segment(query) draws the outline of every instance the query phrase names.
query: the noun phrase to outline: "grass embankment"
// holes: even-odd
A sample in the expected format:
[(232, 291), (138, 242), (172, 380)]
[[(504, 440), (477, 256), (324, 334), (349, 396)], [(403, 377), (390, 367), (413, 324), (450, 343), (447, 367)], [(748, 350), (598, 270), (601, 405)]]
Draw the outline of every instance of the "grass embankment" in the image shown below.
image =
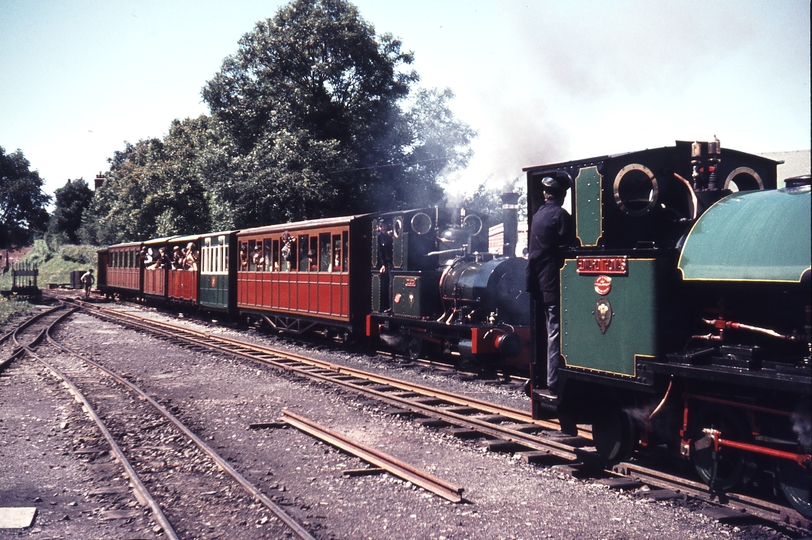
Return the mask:
[[(65, 285), (70, 284), (70, 272), (77, 270), (85, 271), (90, 268), (96, 269), (97, 263), (96, 246), (63, 245), (53, 250), (44, 240), (36, 240), (34, 245), (16, 264), (27, 264), (37, 267), (39, 271), (37, 283), (40, 289), (44, 289), (51, 285)], [(10, 318), (31, 311), (30, 303), (6, 299), (0, 295), (0, 324), (5, 324)], [(13, 284), (11, 270), (0, 278), (0, 290), (10, 290)]]

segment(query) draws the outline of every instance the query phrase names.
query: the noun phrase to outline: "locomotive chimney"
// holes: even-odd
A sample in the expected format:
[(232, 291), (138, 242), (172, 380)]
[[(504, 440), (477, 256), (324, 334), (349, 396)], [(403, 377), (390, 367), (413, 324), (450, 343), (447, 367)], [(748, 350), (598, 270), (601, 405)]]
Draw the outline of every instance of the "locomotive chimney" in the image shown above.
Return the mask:
[(502, 202), (503, 224), (503, 256), (508, 257), (514, 257), (518, 239), (518, 207), (519, 193), (503, 193), (501, 196)]

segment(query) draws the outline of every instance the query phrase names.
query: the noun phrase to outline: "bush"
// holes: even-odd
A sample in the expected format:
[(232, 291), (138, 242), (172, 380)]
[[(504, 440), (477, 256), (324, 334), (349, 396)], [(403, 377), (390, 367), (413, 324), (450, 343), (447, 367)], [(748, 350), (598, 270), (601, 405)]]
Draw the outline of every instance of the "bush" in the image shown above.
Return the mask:
[(92, 246), (74, 245), (63, 245), (59, 250), (59, 254), (65, 261), (78, 263), (84, 266), (95, 267), (97, 259), (96, 247)]
[(31, 250), (22, 258), (20, 262), (27, 262), (30, 264), (37, 266), (41, 266), (51, 260), (55, 254), (44, 240), (35, 240), (34, 244)]

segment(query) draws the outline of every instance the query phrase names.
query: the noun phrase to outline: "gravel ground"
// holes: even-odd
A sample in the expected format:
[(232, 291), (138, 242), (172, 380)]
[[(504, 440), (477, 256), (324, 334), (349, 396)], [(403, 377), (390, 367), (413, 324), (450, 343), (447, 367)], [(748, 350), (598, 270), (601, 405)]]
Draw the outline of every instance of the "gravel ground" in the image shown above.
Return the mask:
[[(726, 526), (692, 511), (692, 505), (681, 502), (656, 502), (585, 480), (576, 480), (562, 468), (533, 466), (510, 454), (487, 453), (476, 441), (464, 441), (401, 417), (387, 414), (385, 407), (344, 391), (239, 360), (188, 350), (85, 315), (75, 315), (56, 334), (57, 339), (124, 374), (174, 411), (253, 482), (278, 501), (317, 538), (365, 539), (484, 539), (507, 538), (627, 539), (636, 538), (789, 538), (762, 524)], [(17, 367), (0, 376), (0, 464), (0, 506), (37, 506), (39, 514), (31, 529), (0, 531), (0, 538), (33, 536), (40, 538), (151, 538), (157, 535), (143, 517), (104, 520), (105, 505), (90, 493), (121, 475), (119, 471), (95, 476), (75, 451), (79, 410), (70, 397), (41, 370)], [(467, 503), (453, 504), (387, 474), (345, 477), (343, 470), (364, 468), (365, 464), (292, 428), (251, 430), (249, 424), (276, 421), (284, 410), (296, 412), (464, 488)], [(470, 381), (429, 371), (398, 367), (399, 375), (523, 408), (528, 406), (518, 384)], [(357, 353), (331, 353), (322, 347), (317, 354), (367, 369), (393, 369), (383, 358)], [(247, 332), (239, 336), (274, 342), (313, 354), (313, 347), (297, 345)], [(201, 538), (240, 538), (234, 531), (211, 528)], [(236, 332), (227, 328), (202, 325), (210, 331)]]

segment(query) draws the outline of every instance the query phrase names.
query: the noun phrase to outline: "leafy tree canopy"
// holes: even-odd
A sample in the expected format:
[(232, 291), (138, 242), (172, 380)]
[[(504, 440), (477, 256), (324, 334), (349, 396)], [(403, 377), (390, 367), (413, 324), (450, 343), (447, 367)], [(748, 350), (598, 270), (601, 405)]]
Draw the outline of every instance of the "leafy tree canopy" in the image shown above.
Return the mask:
[(157, 139), (143, 140), (134, 145), (127, 143), (124, 150), (115, 152), (106, 181), (97, 191), (93, 200), (86, 212), (80, 236), (87, 243), (104, 244), (207, 231), (211, 229), (208, 194), (203, 184), (205, 151), (209, 134), (206, 117), (197, 119), (173, 122), (168, 135), (162, 140)]
[(37, 171), (29, 170), (30, 164), (20, 150), (9, 154), (0, 146), (0, 248), (12, 248), (30, 244), (36, 235), (45, 231), (48, 223), (48, 215), (46, 207), (51, 198), (42, 191), (43, 182)]
[(107, 179), (84, 214), (80, 235), (84, 242), (103, 244), (179, 234), (248, 227), (266, 224), (436, 204), (442, 200), (444, 179), (449, 172), (467, 165), (470, 155), (469, 142), (476, 134), (450, 112), (451, 91), (414, 89), (419, 77), (410, 67), (413, 53), (401, 51), (401, 43), (389, 34), (376, 36), (374, 28), (361, 18), (356, 7), (344, 0), (294, 0), (270, 19), (262, 21), (239, 41), (237, 53), (225, 59), (219, 71), (201, 91), (212, 115), (173, 122), (167, 137), (130, 143), (113, 157)]
[(84, 211), (89, 205), (93, 197), (93, 192), (83, 178), (74, 181), (69, 180), (64, 187), (55, 190), (55, 207), (49, 221), (48, 232), (55, 235), (62, 243), (75, 244), (79, 243), (79, 229), (82, 223), (82, 216)]
[[(424, 91), (413, 97), (410, 111), (402, 110), (419, 75), (407, 68), (413, 58), (391, 34), (376, 36), (373, 27), (361, 18), (356, 7), (344, 0), (295, 0), (272, 19), (261, 22), (240, 40), (238, 52), (225, 60), (220, 71), (205, 87), (202, 94), (213, 114), (232, 135), (241, 165), (231, 203), (245, 225), (436, 203), (442, 194), (441, 170), (465, 165), (469, 156), (467, 145), (473, 133), (466, 125), (454, 120), (446, 104), (454, 94)], [(259, 207), (245, 193), (260, 193), (267, 190)], [(261, 212), (260, 223), (252, 217)]]

